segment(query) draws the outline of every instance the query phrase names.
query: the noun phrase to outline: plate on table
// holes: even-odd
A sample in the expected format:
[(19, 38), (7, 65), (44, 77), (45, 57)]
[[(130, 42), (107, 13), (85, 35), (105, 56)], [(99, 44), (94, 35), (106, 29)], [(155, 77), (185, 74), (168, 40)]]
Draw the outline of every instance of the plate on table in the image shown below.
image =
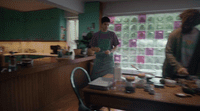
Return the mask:
[(193, 96), (189, 94), (179, 93), (174, 94), (179, 97), (191, 97)]
[(177, 74), (177, 77), (180, 78), (186, 78), (190, 75), (178, 74)]

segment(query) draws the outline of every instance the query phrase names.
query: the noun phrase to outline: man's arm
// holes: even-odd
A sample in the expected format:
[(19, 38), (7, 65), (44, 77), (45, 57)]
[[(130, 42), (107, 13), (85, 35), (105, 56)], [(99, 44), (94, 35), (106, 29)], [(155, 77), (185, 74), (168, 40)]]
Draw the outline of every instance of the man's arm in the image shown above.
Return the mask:
[(113, 53), (114, 53), (114, 52), (118, 47), (119, 46), (114, 46), (114, 48), (109, 52)]
[(175, 39), (176, 34), (175, 36), (174, 33), (171, 33), (169, 36), (165, 51), (167, 61), (169, 61), (170, 65), (174, 67), (174, 72), (181, 74), (182, 73), (188, 74), (187, 70), (180, 64), (182, 63), (180, 63), (175, 59), (177, 58), (173, 56), (173, 53), (176, 46), (175, 43), (176, 45), (175, 41), (176, 37)]
[(115, 53), (114, 52), (117, 48), (117, 46), (113, 46), (115, 47), (111, 50), (107, 50), (106, 49), (105, 54), (109, 54), (108, 55), (111, 53)]

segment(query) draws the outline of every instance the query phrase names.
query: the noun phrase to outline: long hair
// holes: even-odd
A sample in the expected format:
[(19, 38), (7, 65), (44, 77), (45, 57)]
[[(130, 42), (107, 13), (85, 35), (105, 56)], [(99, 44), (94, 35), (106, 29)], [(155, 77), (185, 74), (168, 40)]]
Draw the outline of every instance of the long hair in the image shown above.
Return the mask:
[(193, 27), (199, 24), (200, 24), (200, 14), (199, 10), (195, 9), (189, 9), (184, 11), (179, 15), (182, 20), (182, 24), (181, 29), (182, 27), (182, 33), (185, 34), (190, 33), (192, 31)]

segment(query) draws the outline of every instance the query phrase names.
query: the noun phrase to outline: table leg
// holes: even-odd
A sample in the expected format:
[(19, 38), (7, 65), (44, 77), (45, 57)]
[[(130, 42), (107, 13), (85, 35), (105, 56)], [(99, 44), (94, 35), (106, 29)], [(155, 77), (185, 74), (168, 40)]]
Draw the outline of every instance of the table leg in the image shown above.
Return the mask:
[(90, 105), (90, 97), (89, 93), (84, 92), (84, 97), (85, 99), (84, 100), (85, 104), (89, 109)]

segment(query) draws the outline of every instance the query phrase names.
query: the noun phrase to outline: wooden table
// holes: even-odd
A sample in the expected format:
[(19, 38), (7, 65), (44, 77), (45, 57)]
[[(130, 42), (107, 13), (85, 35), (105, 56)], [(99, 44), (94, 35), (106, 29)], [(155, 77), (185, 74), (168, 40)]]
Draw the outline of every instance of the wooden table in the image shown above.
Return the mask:
[[(136, 111), (190, 111), (188, 110), (195, 111), (199, 109), (200, 109), (200, 97), (199, 95), (191, 96), (193, 97), (182, 98), (175, 96), (175, 93), (182, 92), (181, 88), (180, 86), (174, 87), (166, 87), (163, 89), (159, 88), (155, 88), (155, 95), (151, 95), (147, 92), (144, 91), (144, 89), (140, 89), (136, 88), (135, 93), (128, 94), (123, 91), (112, 90), (104, 91), (89, 89), (89, 85), (83, 89), (83, 90), (86, 106), (88, 106), (91, 104), (93, 104), (107, 107), (125, 110)], [(113, 76), (108, 74), (104, 77), (111, 77)]]

